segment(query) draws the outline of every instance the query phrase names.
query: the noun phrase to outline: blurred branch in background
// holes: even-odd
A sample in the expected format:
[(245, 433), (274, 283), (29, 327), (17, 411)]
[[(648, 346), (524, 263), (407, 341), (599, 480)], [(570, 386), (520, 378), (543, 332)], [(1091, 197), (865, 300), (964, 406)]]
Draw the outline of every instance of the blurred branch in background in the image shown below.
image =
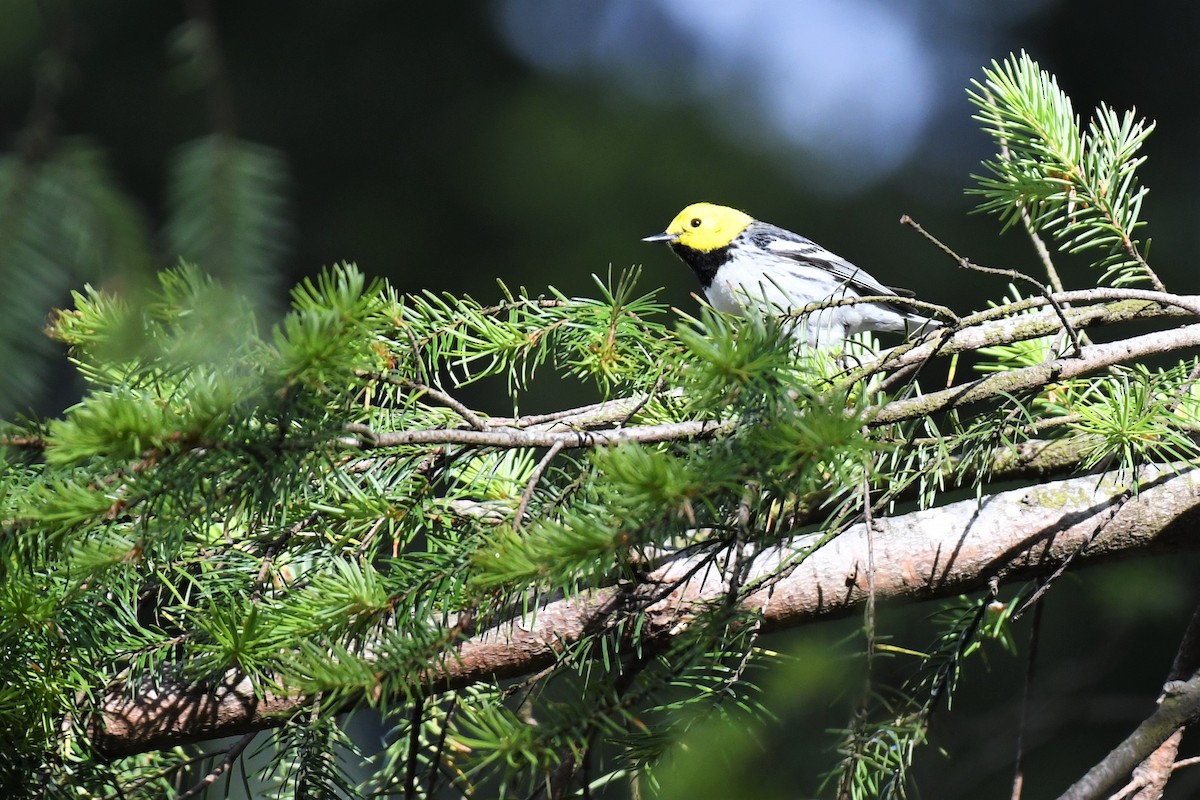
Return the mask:
[(182, 259), (201, 263), (234, 293), (263, 309), (275, 307), (283, 259), (291, 238), (287, 215), (288, 171), (285, 157), (275, 149), (236, 139), (231, 96), (207, 2), (188, 3), (193, 15), (172, 38), (174, 51), (206, 94), (214, 133), (178, 147), (167, 166), (168, 201), (163, 244), (157, 245), (147, 216), (110, 168), (105, 150), (92, 136), (61, 136), (60, 107), (71, 90), (86, 90), (86, 81), (74, 59), (75, 42), (85, 35), (72, 3), (57, 0), (41, 5), (50, 43), (35, 62), (33, 101), (15, 153), (0, 155), (0, 281), (6, 288), (0, 299), (0, 360), (7, 377), (0, 385), (0, 413), (9, 414), (33, 408), (56, 409), (68, 398), (48, 395), (46, 359), (53, 350), (41, 330), (52, 307), (62, 303), (70, 289), (83, 283), (98, 284), (136, 299), (155, 269)]

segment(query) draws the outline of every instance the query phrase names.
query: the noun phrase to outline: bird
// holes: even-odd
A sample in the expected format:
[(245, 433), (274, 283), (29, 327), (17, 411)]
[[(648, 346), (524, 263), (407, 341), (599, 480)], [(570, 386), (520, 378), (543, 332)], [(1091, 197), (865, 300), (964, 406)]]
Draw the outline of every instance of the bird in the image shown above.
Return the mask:
[[(661, 233), (642, 238), (644, 242), (665, 242), (694, 272), (710, 305), (716, 310), (742, 316), (752, 306), (769, 315), (782, 316), (819, 303), (846, 298), (876, 296), (904, 298), (914, 296), (910, 291), (886, 286), (850, 262), (805, 237), (784, 228), (758, 220), (739, 209), (701, 201), (685, 207)], [(787, 324), (794, 338), (815, 348), (839, 348), (850, 335), (864, 331), (908, 334), (937, 327), (941, 324), (902, 305), (887, 300), (819, 309)]]

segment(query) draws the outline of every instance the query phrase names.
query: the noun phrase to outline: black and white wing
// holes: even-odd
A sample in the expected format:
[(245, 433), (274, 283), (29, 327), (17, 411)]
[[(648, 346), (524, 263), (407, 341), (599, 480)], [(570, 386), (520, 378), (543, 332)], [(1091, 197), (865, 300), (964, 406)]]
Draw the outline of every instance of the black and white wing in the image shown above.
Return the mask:
[(806, 238), (782, 229), (778, 229), (754, 238), (762, 249), (793, 261), (799, 265), (819, 268), (828, 272), (848, 287), (863, 295), (907, 295), (906, 290), (899, 290), (884, 286), (868, 273), (841, 257)]

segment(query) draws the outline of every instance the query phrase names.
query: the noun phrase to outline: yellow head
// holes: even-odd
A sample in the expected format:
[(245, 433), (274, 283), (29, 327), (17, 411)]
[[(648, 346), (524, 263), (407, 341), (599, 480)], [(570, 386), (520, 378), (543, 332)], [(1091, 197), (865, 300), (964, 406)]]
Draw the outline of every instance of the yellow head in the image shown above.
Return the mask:
[(646, 237), (643, 241), (656, 242), (661, 241), (689, 248), (701, 252), (710, 252), (726, 246), (753, 222), (753, 218), (737, 209), (705, 202), (688, 205), (671, 222), (664, 233)]

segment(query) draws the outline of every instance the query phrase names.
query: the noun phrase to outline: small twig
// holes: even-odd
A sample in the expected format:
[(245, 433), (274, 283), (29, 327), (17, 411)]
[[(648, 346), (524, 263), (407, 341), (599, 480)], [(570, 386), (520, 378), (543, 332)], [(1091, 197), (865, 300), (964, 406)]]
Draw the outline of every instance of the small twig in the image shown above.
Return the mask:
[(531, 501), (537, 485), (540, 481), (544, 473), (554, 458), (564, 447), (564, 442), (560, 440), (553, 443), (547, 452), (535, 467), (528, 481), (516, 511), (512, 525), (514, 529), (519, 528), (522, 522), (526, 511)]
[(418, 761), (420, 754), (420, 734), (424, 713), (424, 699), (422, 695), (417, 693), (414, 699), (413, 706), (410, 716), (410, 724), (407, 761), (405, 771), (405, 782), (404, 797), (408, 800), (414, 800), (417, 796), (417, 775)]
[(511, 427), (521, 429), (558, 422), (566, 418), (586, 415), (599, 414), (603, 416), (603, 409), (612, 403), (622, 401), (606, 401), (553, 412), (510, 418), (490, 417), (489, 421), (495, 426)]
[(970, 270), (1007, 278), (1014, 281), (1025, 282), (1035, 287), (1055, 311), (1063, 328), (1070, 340), (1074, 356), (1078, 357), (1082, 347), (1077, 333), (1069, 322), (1063, 309), (1055, 300), (1051, 289), (1035, 279), (1016, 270), (1001, 269), (979, 265), (961, 256), (926, 230), (918, 223), (906, 214), (901, 217), (901, 223), (910, 226), (945, 254), (955, 260), (959, 267)]
[(665, 388), (665, 378), (660, 374), (650, 392), (646, 393), (628, 412), (619, 426), (627, 425), (650, 401), (655, 396)]
[(1171, 770), (1166, 770), (1167, 759), (1137, 774), (1136, 770), (1157, 751), (1167, 756), (1171, 745), (1162, 750), (1164, 743), (1179, 737), (1181, 729), (1200, 717), (1200, 609), (1196, 609), (1183, 636), (1155, 711), (1138, 725), (1124, 740), (1061, 795), (1060, 800), (1089, 800), (1106, 796), (1108, 788), (1133, 771), (1133, 779), (1121, 792), (1125, 795), (1140, 789), (1156, 777), (1165, 781)]
[(246, 734), (229, 748), (226, 752), (225, 758), (210, 772), (195, 785), (191, 788), (175, 796), (175, 800), (189, 800), (200, 795), (226, 772), (230, 769), (236, 760), (257, 735), (257, 731)]
[(628, 418), (647, 403), (650, 398), (648, 395), (634, 395), (629, 397), (619, 398), (559, 411), (535, 415), (527, 415), (515, 418), (489, 417), (487, 421), (490, 427), (527, 429), (532, 428), (546, 429), (556, 427), (584, 428), (619, 422), (628, 422)]
[[(1065, 291), (1062, 281), (1054, 264), (1049, 250), (1044, 241), (1039, 234), (1027, 207), (1024, 203), (1018, 203), (1019, 213), (1024, 229), (1045, 269), (1050, 287), (1056, 293), (1061, 293)], [(1008, 159), (1009, 153), (1006, 140), (1001, 139), (1001, 154), (1003, 158)], [(1080, 333), (1080, 341), (1090, 344), (1090, 339), (1086, 333)], [(1064, 308), (1068, 307), (1064, 303)]]
[(355, 423), (347, 424), (344, 429), (355, 436), (340, 441), (349, 446), (365, 448), (388, 447), (410, 444), (458, 444), (481, 447), (550, 447), (561, 441), (563, 448), (592, 448), (627, 443), (650, 443), (697, 438), (710, 438), (731, 432), (737, 424), (732, 420), (691, 420), (689, 421), (587, 431), (552, 431), (509, 429), (491, 429), (483, 431), (460, 429), (424, 429), (388, 432), (376, 432), (367, 426)]
[(319, 517), (319, 513), (312, 512), (283, 532), (267, 545), (264, 551), (263, 562), (253, 584), (252, 598), (255, 602), (260, 598), (275, 557), (290, 539), (315, 522)]
[[(194, 765), (210, 758), (212, 754), (204, 753), (199, 754), (178, 760), (174, 760), (167, 766), (129, 782), (119, 788), (122, 793), (117, 796), (120, 798), (145, 796), (140, 790), (154, 783), (169, 781), (176, 781), (175, 775), (186, 772)], [(177, 780), (181, 780), (187, 776), (182, 776)]]
[(1025, 742), (1029, 721), (1032, 693), (1036, 674), (1038, 647), (1040, 639), (1042, 619), (1044, 604), (1040, 604), (1035, 607), (1029, 638), (1029, 650), (1027, 655), (1020, 711), (1020, 718), (1017, 734), (1017, 750), (1015, 760), (1013, 786), (1011, 800), (1020, 800), (1024, 779), (1025, 757)]
[(1166, 291), (1165, 285), (1151, 268), (1148, 263), (1142, 255), (1137, 249), (1132, 240), (1127, 235), (1122, 237), (1122, 247), (1125, 251), (1143, 270), (1155, 290), (1160, 291)]
[(1006, 278), (1013, 281), (1022, 281), (1031, 285), (1044, 297), (1059, 319), (1063, 331), (1070, 341), (1073, 356), (1078, 357), (1082, 348), (1082, 344), (1078, 334), (1068, 320), (1064, 309), (1055, 299), (1051, 289), (1035, 279), (1016, 270), (995, 268), (976, 264), (965, 258), (961, 258), (958, 263), (961, 268)]
[(727, 583), (728, 589), (726, 596), (731, 608), (738, 604), (740, 592), (746, 579), (750, 563), (746, 556), (746, 549), (750, 534), (750, 528), (753, 515), (752, 506), (752, 498), (760, 491), (754, 482), (750, 482), (744, 488), (738, 507), (733, 546), (733, 568)]
[(984, 399), (1009, 395), (1087, 374), (1121, 363), (1127, 363), (1143, 357), (1200, 346), (1200, 325), (1193, 325), (1137, 336), (1114, 342), (1085, 346), (1078, 358), (1061, 358), (1002, 373), (993, 373), (961, 385), (919, 396), (894, 401), (880, 408), (871, 419), (872, 426), (923, 416), (934, 412), (964, 407)]
[(389, 516), (385, 515), (379, 517), (371, 526), (361, 539), (356, 550), (360, 556), (366, 556), (368, 546), (372, 540), (389, 520)]
[(930, 316), (943, 318), (956, 325), (962, 320), (948, 307), (900, 295), (863, 295), (829, 299), (803, 306), (778, 315), (779, 319), (799, 319), (828, 309), (865, 304), (884, 304), (907, 307), (924, 312)]
[(1200, 756), (1196, 756), (1178, 760), (1172, 766), (1172, 771), (1177, 770), (1182, 768), (1194, 766), (1200, 764)]
[(395, 385), (401, 386), (410, 390), (427, 396), (440, 404), (453, 410), (474, 429), (479, 431), (486, 430), (488, 426), (484, 419), (445, 391), (432, 386), (397, 375), (389, 375), (371, 374), (370, 377)]
[(1190, 371), (1188, 375), (1164, 409), (1168, 415), (1173, 415), (1178, 409), (1184, 398), (1190, 395), (1192, 389), (1198, 380), (1200, 380), (1200, 359), (1197, 362)]
[(449, 706), (442, 718), (436, 743), (433, 748), (433, 756), (431, 760), (431, 767), (426, 787), (426, 797), (435, 797), (438, 781), (441, 776), (445, 758), (446, 739), (449, 731), (453, 729), (452, 723), (458, 707), (458, 692), (453, 692), (450, 697)]
[[(904, 364), (879, 381), (877, 385), (870, 387), (873, 395), (889, 392), (895, 386), (900, 384), (911, 385), (914, 381), (917, 374), (926, 361)], [(931, 359), (934, 354), (930, 354)]]
[(876, 595), (874, 549), (874, 519), (868, 475), (865, 470), (861, 483), (864, 532), (867, 556), (867, 595), (865, 603), (866, 641), (865, 655), (866, 659), (866, 672), (864, 692), (864, 706), (871, 693), (871, 672), (876, 644)]
[(421, 376), (427, 379), (430, 370), (423, 357), (423, 345), (417, 338), (412, 326), (402, 321), (398, 326), (404, 332), (409, 344), (409, 350), (411, 358), (411, 363), (418, 371)]
[(1024, 613), (1037, 604), (1055, 582), (1105, 529), (1119, 513), (1126, 503), (1135, 494), (1131, 486), (1112, 500), (1103, 517), (1095, 526), (1087, 540), (1066, 557), (1050, 575), (1042, 580), (1038, 588), (1012, 615), (1013, 620), (1019, 619)]
[(1026, 207), (1022, 204), (1020, 211), (1021, 218), (1027, 234), (1038, 256), (1047, 272), (1049, 283), (1055, 292), (1061, 292), (1065, 290), (1052, 259), (1049, 249), (1035, 229), (1031, 218)]

